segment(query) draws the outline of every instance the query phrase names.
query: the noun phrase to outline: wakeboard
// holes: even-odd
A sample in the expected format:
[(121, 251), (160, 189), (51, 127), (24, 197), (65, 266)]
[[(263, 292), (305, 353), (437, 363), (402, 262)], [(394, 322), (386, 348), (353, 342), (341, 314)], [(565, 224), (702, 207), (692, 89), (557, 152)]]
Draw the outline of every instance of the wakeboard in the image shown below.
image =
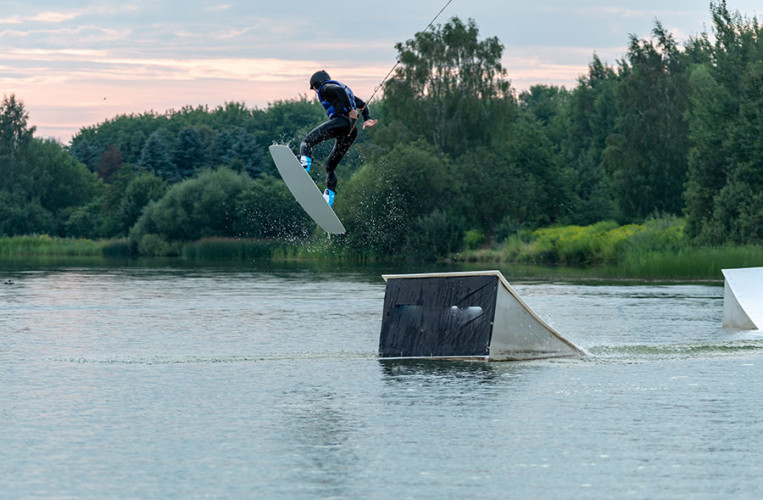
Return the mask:
[(346, 232), (344, 227), (332, 209), (328, 204), (317, 186), (288, 146), (282, 145), (270, 145), (269, 151), (280, 174), (285, 183), (297, 201), (308, 215), (324, 230), (330, 234), (342, 234)]

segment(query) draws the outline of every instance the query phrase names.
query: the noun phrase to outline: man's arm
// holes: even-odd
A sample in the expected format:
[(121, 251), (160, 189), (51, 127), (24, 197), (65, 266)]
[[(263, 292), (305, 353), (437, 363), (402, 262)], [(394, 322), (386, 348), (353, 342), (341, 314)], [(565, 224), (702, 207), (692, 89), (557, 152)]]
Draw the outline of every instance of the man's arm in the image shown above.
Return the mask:
[(356, 96), (355, 100), (357, 107), (361, 111), (363, 118), (363, 129), (377, 125), (378, 120), (374, 119), (370, 119), (370, 112), (369, 108), (365, 102), (361, 99)]
[(356, 96), (355, 99), (356, 104), (357, 108), (361, 113), (362, 115), (364, 120), (366, 120), (370, 119), (370, 111), (368, 107), (364, 101)]

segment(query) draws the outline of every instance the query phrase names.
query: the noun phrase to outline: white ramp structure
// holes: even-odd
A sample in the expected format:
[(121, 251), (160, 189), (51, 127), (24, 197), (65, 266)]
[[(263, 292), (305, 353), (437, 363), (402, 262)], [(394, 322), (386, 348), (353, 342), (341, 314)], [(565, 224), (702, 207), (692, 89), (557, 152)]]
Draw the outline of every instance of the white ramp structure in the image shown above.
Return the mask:
[(395, 275), (384, 275), (386, 287), (378, 357), (385, 359), (419, 358), (494, 361), (528, 360), (558, 357), (575, 357), (584, 355), (583, 351), (557, 333), (530, 309), (499, 271)]
[(763, 328), (763, 267), (751, 268), (723, 269), (722, 271), (725, 279), (724, 292), (723, 319), (723, 326), (727, 327), (754, 330)]

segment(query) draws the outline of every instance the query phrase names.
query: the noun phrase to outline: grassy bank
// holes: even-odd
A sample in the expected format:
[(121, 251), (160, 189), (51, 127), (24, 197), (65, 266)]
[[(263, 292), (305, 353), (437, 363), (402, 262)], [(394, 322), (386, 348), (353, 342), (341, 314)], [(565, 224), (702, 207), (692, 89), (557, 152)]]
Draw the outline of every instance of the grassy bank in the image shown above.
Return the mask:
[(494, 248), (464, 252), (457, 257), (467, 262), (500, 263), (570, 266), (584, 268), (603, 268), (607, 276), (652, 279), (666, 278), (677, 279), (718, 279), (722, 277), (721, 269), (727, 268), (763, 266), (763, 247), (758, 245), (706, 247), (693, 247), (684, 232), (684, 220), (675, 218), (649, 220), (645, 224), (620, 226), (614, 222), (603, 222), (588, 226), (568, 226), (538, 229), (534, 231), (521, 231)]
[[(758, 245), (707, 247), (693, 247), (684, 233), (684, 224), (681, 219), (668, 218), (649, 221), (643, 224), (621, 226), (613, 222), (603, 222), (588, 226), (567, 226), (517, 232), (497, 246), (462, 252), (451, 260), (486, 267), (553, 266), (562, 274), (586, 274), (602, 278), (680, 279), (722, 279), (721, 269), (728, 268), (763, 266), (763, 247)], [(151, 244), (152, 252), (140, 251), (141, 256), (172, 257), (187, 261), (275, 262), (282, 261), (320, 261), (340, 263), (364, 263), (371, 257), (355, 255), (341, 246), (324, 239), (290, 242), (271, 240), (208, 238), (196, 242), (168, 244), (162, 241)], [(136, 249), (126, 240), (94, 240), (58, 238), (46, 236), (0, 238), (0, 258), (33, 257), (133, 257)]]

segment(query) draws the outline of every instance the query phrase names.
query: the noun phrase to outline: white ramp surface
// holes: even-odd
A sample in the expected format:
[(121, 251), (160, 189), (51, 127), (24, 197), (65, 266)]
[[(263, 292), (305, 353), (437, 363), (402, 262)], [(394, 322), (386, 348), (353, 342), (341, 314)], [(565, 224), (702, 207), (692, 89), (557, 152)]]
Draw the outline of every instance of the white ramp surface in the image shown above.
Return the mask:
[(723, 316), (723, 326), (728, 327), (746, 329), (763, 329), (763, 267), (749, 268), (727, 269), (722, 270), (725, 278)]

